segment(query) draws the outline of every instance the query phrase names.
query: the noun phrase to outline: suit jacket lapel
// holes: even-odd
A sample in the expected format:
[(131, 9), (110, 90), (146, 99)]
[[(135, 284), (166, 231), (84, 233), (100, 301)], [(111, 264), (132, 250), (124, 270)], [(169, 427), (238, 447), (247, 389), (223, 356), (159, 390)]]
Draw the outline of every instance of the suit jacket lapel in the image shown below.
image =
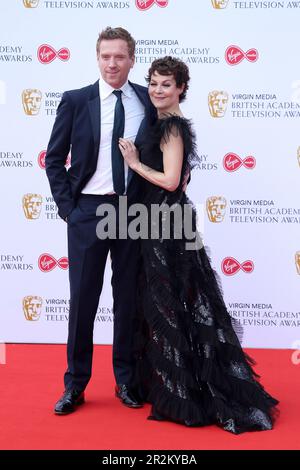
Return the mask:
[[(91, 123), (92, 131), (93, 131), (95, 156), (97, 156), (99, 151), (100, 142), (101, 134), (101, 111), (99, 91), (99, 80), (92, 85), (90, 98), (88, 102), (88, 106)], [(132, 87), (145, 108), (145, 112), (149, 111), (150, 101), (147, 92), (142, 90), (134, 85), (133, 83), (129, 82)], [(132, 178), (134, 173), (129, 167), (128, 171), (127, 186), (127, 191)], [(138, 131), (138, 135), (142, 130), (142, 124)]]
[(88, 103), (90, 117), (94, 140), (95, 146), (95, 153), (98, 154), (100, 142), (101, 135), (101, 124), (100, 126), (101, 118), (101, 111), (99, 91), (99, 80), (92, 86), (91, 97)]

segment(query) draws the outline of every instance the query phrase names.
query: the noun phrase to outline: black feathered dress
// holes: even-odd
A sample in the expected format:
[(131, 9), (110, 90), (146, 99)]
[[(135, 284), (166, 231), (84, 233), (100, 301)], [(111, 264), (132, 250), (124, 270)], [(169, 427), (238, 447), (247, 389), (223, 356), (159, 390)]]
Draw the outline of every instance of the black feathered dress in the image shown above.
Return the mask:
[[(136, 344), (137, 370), (136, 380), (144, 400), (152, 404), (152, 412), (149, 419), (174, 421), (188, 426), (201, 426), (216, 424), (226, 430), (236, 434), (248, 431), (272, 429), (278, 401), (265, 391), (252, 368), (254, 361), (243, 352), (238, 336), (240, 332), (227, 310), (222, 295), (220, 283), (198, 234), (194, 238), (198, 245), (197, 249), (188, 249), (186, 244), (194, 241), (185, 235), (184, 224), (180, 227), (178, 209), (176, 217), (168, 214), (167, 207), (181, 209), (182, 215), (186, 212), (192, 221), (192, 228), (196, 230), (196, 213), (182, 188), (182, 182), (188, 167), (192, 168), (197, 161), (194, 136), (190, 121), (180, 116), (172, 115), (150, 124), (139, 147), (141, 162), (156, 170), (163, 171), (163, 157), (160, 146), (162, 139), (168, 140), (171, 133), (181, 135), (185, 147), (180, 186), (172, 193), (143, 179), (143, 202), (150, 213), (154, 205), (164, 207), (158, 220), (156, 213), (149, 218), (148, 229), (153, 231), (151, 238), (141, 240), (142, 260), (138, 300), (139, 325)], [(170, 234), (166, 232), (162, 222), (170, 220)]]

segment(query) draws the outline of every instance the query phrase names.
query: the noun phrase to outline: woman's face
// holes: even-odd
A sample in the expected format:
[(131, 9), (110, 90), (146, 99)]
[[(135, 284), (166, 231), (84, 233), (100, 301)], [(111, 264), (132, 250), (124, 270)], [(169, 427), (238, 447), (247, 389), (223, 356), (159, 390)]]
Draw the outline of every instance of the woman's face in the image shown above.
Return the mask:
[(177, 87), (175, 79), (173, 75), (161, 75), (156, 71), (152, 74), (148, 89), (149, 95), (152, 102), (159, 112), (160, 113), (164, 113), (173, 112), (178, 108), (179, 102), (179, 98), (184, 88), (184, 83), (181, 87)]

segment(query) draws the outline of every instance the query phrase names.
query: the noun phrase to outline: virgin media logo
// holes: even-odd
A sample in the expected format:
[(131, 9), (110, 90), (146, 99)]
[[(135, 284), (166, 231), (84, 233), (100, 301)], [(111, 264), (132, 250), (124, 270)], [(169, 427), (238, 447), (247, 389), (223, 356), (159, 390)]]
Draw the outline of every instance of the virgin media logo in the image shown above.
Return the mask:
[(46, 154), (46, 150), (44, 150), (40, 152), (38, 156), (38, 165), (39, 165), (41, 169), (45, 169), (45, 162)]
[(237, 170), (243, 166), (247, 169), (252, 169), (256, 166), (256, 161), (254, 157), (252, 156), (248, 156), (243, 159), (240, 158), (237, 154), (233, 153), (228, 153), (224, 156), (223, 161), (223, 166), (225, 170), (229, 172), (233, 172)]
[[(40, 152), (38, 156), (38, 164), (40, 167), (40, 168), (44, 170), (45, 168), (45, 162), (46, 154), (46, 150), (44, 150)], [(66, 168), (69, 168), (71, 165), (71, 154), (68, 154), (67, 159), (65, 165)]]
[(140, 10), (145, 11), (143, 10), (147, 10), (150, 8), (155, 4), (158, 6), (163, 8), (167, 6), (169, 2), (169, 0), (136, 0), (136, 7)]
[(223, 273), (228, 276), (234, 275), (241, 270), (245, 272), (246, 273), (251, 273), (254, 269), (254, 264), (251, 260), (247, 260), (241, 263), (238, 262), (235, 258), (231, 257), (226, 257), (222, 262), (221, 264), (221, 268)]
[(228, 64), (234, 66), (232, 65), (237, 65), (244, 59), (246, 59), (250, 62), (256, 62), (258, 59), (259, 55), (257, 50), (253, 48), (245, 52), (239, 47), (234, 45), (231, 45), (226, 49), (225, 54), (225, 59)]
[(68, 269), (69, 264), (68, 262), (68, 258), (66, 257), (61, 257), (60, 259), (56, 260), (52, 255), (47, 253), (44, 253), (39, 257), (38, 262), (38, 266), (41, 271), (45, 272), (49, 272), (53, 270), (54, 268), (58, 266), (60, 268), (64, 270)]
[(44, 45), (39, 46), (37, 53), (38, 60), (42, 63), (44, 64), (48, 64), (52, 62), (56, 58), (58, 58), (63, 61), (68, 61), (70, 57), (70, 53), (69, 49), (64, 47), (58, 50), (57, 52), (52, 46), (46, 44), (42, 44)]

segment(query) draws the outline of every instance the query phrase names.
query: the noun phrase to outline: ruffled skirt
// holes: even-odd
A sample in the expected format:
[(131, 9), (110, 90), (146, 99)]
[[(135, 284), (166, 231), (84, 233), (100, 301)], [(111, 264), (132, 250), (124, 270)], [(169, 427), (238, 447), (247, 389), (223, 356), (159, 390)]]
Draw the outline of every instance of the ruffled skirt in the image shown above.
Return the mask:
[[(186, 241), (184, 237), (179, 240), (171, 236), (168, 240), (142, 240), (142, 252), (143, 266), (141, 270), (139, 289), (139, 325), (136, 345), (137, 371), (136, 380), (141, 394), (145, 401), (152, 404), (152, 413), (149, 419), (168, 420), (190, 426), (201, 426), (215, 424), (230, 432), (237, 434), (247, 431), (270, 430), (273, 426), (278, 401), (266, 392), (258, 380), (258, 376), (252, 368), (254, 361), (243, 352), (238, 336), (242, 333), (238, 323), (234, 323), (226, 308), (217, 274), (213, 270), (206, 250), (203, 246), (196, 250), (186, 250)], [(184, 194), (179, 204), (188, 202)], [(193, 213), (195, 227), (195, 211)]]

